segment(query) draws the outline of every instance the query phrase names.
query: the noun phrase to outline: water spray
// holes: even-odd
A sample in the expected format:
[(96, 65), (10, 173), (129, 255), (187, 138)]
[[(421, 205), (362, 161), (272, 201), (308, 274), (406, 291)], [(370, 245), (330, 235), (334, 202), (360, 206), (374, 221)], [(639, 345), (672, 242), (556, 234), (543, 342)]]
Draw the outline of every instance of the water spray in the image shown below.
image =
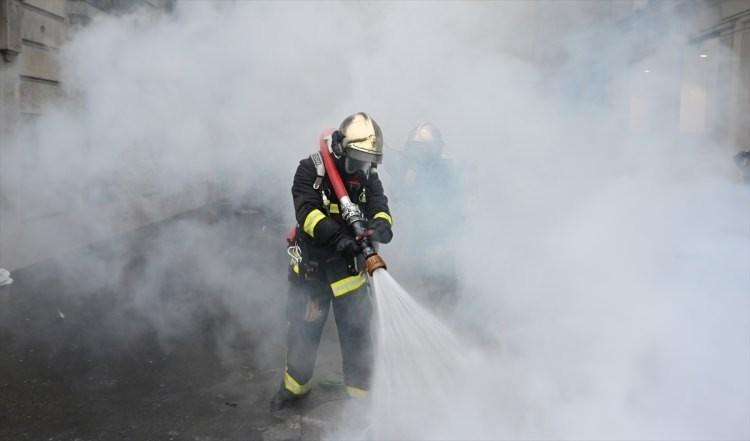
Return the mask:
[[(352, 202), (334, 162), (333, 149), (333, 129), (327, 129), (320, 135), (320, 156), (334, 191), (339, 200), (342, 217), (353, 232), (365, 258), (366, 269), (373, 280), (372, 288), (377, 322), (376, 351), (373, 390), (377, 390), (373, 396), (372, 407), (369, 412), (371, 439), (412, 439), (421, 437), (434, 438), (433, 433), (424, 431), (437, 413), (442, 421), (455, 421), (456, 407), (454, 398), (459, 395), (446, 393), (444, 382), (451, 383), (458, 375), (467, 378), (476, 378), (474, 371), (466, 371), (465, 348), (445, 325), (417, 302), (391, 277), (382, 258), (378, 255), (369, 237), (372, 231), (365, 228), (365, 218), (357, 204)], [(393, 401), (407, 405), (393, 407)], [(403, 408), (413, 409), (403, 413)]]
[(335, 129), (325, 129), (320, 137), (320, 149), (324, 164), (335, 193), (339, 200), (343, 219), (344, 219), (355, 234), (355, 239), (362, 249), (365, 260), (365, 264), (370, 277), (378, 269), (387, 269), (385, 262), (377, 253), (369, 238), (372, 232), (366, 229), (364, 223), (365, 219), (357, 204), (353, 203), (350, 198), (332, 158), (330, 143), (332, 140), (331, 135)]

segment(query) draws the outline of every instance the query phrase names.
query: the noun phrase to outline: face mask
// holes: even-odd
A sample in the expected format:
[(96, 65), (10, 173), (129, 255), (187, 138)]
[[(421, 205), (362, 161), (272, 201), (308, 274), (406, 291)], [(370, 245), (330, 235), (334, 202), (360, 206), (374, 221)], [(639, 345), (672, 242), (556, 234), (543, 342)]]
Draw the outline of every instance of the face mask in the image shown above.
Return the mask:
[(360, 171), (366, 176), (369, 174), (369, 170), (372, 165), (368, 162), (362, 161), (346, 156), (344, 163), (344, 168), (347, 174), (352, 175)]
[(357, 195), (362, 187), (361, 182), (358, 180), (350, 180), (345, 183), (345, 188), (346, 186), (347, 192), (351, 195)]

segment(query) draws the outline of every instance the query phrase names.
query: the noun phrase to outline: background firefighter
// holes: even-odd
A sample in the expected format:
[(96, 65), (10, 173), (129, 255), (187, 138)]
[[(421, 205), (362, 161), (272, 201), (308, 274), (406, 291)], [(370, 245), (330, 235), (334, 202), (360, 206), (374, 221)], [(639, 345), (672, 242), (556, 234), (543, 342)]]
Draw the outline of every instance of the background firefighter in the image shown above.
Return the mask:
[(740, 172), (742, 178), (745, 182), (750, 183), (750, 149), (745, 151), (740, 151), (734, 156), (734, 160)]
[[(458, 279), (455, 258), (455, 235), (445, 235), (445, 225), (435, 215), (437, 209), (443, 209), (450, 214), (451, 229), (458, 231), (463, 227), (463, 202), (459, 197), (465, 193), (460, 190), (458, 166), (444, 155), (445, 143), (440, 129), (429, 123), (422, 123), (411, 130), (396, 163), (395, 178), (396, 187), (393, 192), (393, 199), (400, 212), (407, 213), (399, 223), (401, 239), (408, 237), (399, 253), (400, 259), (394, 268), (396, 272), (406, 276), (401, 278), (406, 287), (424, 302), (440, 312), (448, 312), (457, 302)], [(422, 263), (430, 262), (429, 266)]]
[[(292, 194), (298, 226), (288, 238), (292, 257), (289, 274), (290, 282), (286, 315), (289, 322), (285, 373), (280, 388), (271, 401), (271, 411), (280, 410), (308, 395), (321, 336), (331, 303), (334, 311), (342, 355), (344, 382), (350, 395), (361, 395), (369, 391), (373, 357), (370, 327), (372, 308), (361, 247), (341, 215), (341, 208), (327, 173), (321, 173), (320, 157), (314, 154), (300, 161), (292, 186)], [(367, 221), (371, 241), (387, 244), (392, 238), (390, 209), (375, 167), (383, 161), (383, 138), (378, 124), (366, 113), (357, 113), (346, 118), (331, 136), (331, 153), (351, 200), (358, 204)]]

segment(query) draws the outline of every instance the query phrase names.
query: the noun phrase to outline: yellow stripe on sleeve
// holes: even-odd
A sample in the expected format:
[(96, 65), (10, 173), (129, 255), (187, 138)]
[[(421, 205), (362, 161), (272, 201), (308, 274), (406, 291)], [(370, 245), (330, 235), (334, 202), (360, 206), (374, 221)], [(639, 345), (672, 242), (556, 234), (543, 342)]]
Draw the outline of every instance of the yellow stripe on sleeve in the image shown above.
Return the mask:
[(307, 216), (303, 225), (303, 231), (312, 237), (314, 237), (314, 229), (318, 222), (325, 218), (325, 214), (321, 211), (317, 209), (313, 209)]
[(374, 220), (376, 218), (381, 218), (387, 220), (392, 226), (393, 222), (392, 217), (387, 213), (385, 212), (379, 212), (373, 216)]

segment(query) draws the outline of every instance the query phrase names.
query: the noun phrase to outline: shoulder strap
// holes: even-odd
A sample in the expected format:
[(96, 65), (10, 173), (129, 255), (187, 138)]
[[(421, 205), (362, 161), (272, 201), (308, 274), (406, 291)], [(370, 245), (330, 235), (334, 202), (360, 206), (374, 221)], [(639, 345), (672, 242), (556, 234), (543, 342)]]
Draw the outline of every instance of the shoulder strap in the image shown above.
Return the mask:
[(313, 184), (313, 188), (317, 190), (319, 189), (321, 185), (326, 172), (322, 157), (320, 152), (316, 152), (310, 155), (311, 160), (312, 160), (316, 170), (316, 178)]

